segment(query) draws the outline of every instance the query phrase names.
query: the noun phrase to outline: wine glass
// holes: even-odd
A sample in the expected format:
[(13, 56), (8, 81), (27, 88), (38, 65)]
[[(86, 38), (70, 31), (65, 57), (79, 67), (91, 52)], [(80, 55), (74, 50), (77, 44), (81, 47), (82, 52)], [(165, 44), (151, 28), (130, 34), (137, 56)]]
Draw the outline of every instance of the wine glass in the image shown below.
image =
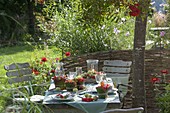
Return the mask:
[(103, 75), (97, 74), (95, 77), (96, 82), (99, 84), (103, 81)]

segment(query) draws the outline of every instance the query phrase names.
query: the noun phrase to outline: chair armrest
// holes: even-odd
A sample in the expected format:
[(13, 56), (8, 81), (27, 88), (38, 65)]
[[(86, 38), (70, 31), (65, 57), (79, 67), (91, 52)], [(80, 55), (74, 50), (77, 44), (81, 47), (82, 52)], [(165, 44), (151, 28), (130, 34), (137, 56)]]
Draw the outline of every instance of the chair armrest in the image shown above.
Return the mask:
[(128, 84), (118, 84), (117, 86), (118, 92), (117, 90), (119, 97), (119, 99), (122, 103), (123, 101), (123, 99), (125, 95), (123, 93), (121, 89), (120, 91), (120, 86), (121, 86), (132, 89), (132, 86)]
[(127, 88), (132, 88), (132, 86), (128, 84), (118, 84), (117, 87), (118, 90), (120, 86), (129, 87)]

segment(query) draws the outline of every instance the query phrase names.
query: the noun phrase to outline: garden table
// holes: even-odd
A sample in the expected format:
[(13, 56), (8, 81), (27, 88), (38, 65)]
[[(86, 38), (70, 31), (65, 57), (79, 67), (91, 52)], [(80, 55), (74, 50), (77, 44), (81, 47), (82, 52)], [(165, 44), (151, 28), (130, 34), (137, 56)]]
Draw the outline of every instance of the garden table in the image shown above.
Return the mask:
[[(60, 92), (55, 90), (54, 87), (55, 87), (54, 84), (51, 84), (49, 89), (50, 90), (46, 91), (45, 97), (43, 101), (43, 104), (50, 109), (46, 109), (46, 113), (52, 113), (50, 112), (59, 113), (98, 113), (105, 110), (109, 109), (120, 108), (120, 103), (118, 94), (116, 89), (112, 90), (113, 92), (108, 93), (108, 97), (105, 99), (98, 99), (97, 101), (87, 102), (82, 101), (82, 97), (81, 99), (80, 94), (86, 93), (90, 91), (85, 91), (87, 90), (77, 93), (73, 93), (74, 97), (72, 98), (75, 98), (71, 101), (64, 100), (62, 101), (54, 99), (53, 97), (59, 93), (62, 93)], [(95, 95), (95, 91), (93, 89), (95, 86), (94, 84), (92, 90), (89, 92), (92, 94), (94, 93)]]

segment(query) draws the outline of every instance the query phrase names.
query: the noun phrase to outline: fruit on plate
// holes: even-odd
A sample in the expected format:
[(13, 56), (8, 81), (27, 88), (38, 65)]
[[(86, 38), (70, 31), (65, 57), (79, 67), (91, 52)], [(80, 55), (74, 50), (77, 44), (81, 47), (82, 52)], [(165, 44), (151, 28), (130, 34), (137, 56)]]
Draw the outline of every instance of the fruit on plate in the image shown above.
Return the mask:
[(82, 101), (89, 102), (93, 101), (97, 101), (98, 97), (97, 96), (93, 96), (90, 94), (84, 94), (84, 98), (82, 98)]
[(89, 102), (93, 101), (95, 99), (91, 98), (85, 98), (87, 97), (83, 98), (82, 97), (82, 101)]
[(69, 95), (57, 94), (56, 97), (58, 98), (65, 99), (69, 97)]

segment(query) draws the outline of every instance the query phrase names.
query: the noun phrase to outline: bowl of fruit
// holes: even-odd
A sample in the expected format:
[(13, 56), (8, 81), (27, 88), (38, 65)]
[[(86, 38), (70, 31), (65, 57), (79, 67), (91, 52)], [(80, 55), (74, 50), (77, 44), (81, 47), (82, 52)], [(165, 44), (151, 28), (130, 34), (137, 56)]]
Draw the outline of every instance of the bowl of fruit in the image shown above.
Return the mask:
[(99, 98), (95, 95), (90, 94), (86, 93), (88, 94), (84, 94), (82, 98), (82, 101), (87, 102), (97, 101), (98, 99)]

